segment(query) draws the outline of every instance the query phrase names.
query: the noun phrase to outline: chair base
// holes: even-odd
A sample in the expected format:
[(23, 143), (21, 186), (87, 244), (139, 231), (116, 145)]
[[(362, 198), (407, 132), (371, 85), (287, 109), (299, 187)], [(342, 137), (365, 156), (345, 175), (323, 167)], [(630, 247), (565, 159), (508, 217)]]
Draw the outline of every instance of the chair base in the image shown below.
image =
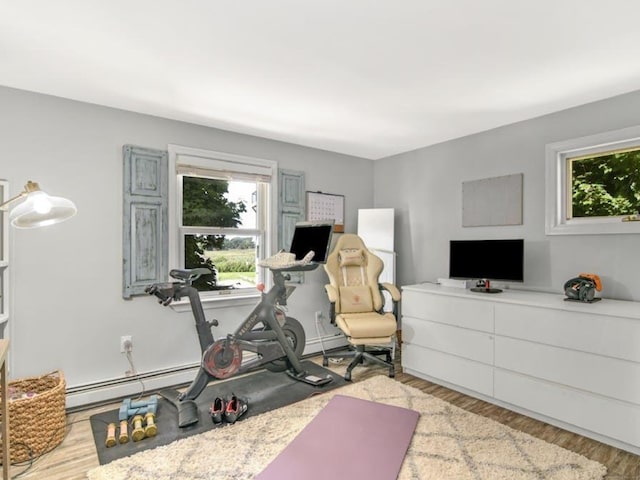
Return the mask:
[[(346, 371), (344, 378), (347, 381), (351, 381), (351, 371), (358, 365), (364, 363), (365, 359), (382, 366), (388, 368), (388, 376), (391, 378), (395, 377), (395, 368), (392, 361), (391, 354), (391, 349), (386, 349), (366, 350), (363, 344), (347, 350), (332, 352), (325, 352), (323, 355), (323, 366), (328, 367), (328, 358), (353, 358)], [(378, 357), (385, 354), (386, 361)]]

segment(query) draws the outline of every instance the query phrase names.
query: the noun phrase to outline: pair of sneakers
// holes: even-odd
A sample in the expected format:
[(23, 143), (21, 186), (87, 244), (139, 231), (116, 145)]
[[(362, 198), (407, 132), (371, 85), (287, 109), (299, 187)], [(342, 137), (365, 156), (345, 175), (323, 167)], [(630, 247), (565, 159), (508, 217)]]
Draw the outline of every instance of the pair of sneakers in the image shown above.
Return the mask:
[(238, 397), (234, 394), (232, 394), (231, 398), (227, 400), (220, 397), (216, 397), (209, 410), (213, 422), (217, 424), (222, 423), (223, 420), (232, 424), (236, 422), (248, 409), (248, 405), (246, 401)]

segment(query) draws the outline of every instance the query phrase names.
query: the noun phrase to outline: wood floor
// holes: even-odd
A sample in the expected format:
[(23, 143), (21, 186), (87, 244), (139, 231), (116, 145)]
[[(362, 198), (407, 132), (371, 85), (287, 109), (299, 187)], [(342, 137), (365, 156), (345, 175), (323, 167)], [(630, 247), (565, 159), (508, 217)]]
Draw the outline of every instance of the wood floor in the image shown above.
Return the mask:
[[(402, 371), (397, 358), (396, 380), (412, 386), (471, 412), (487, 417), (546, 441), (576, 452), (605, 465), (608, 469), (607, 480), (640, 480), (640, 457), (618, 449), (510, 411), (401, 372)], [(68, 433), (61, 445), (51, 452), (37, 460), (31, 465), (14, 465), (11, 469), (12, 478), (28, 479), (67, 480), (85, 479), (86, 472), (99, 464), (89, 423), (89, 417), (93, 414), (118, 408), (119, 403), (68, 414)], [(384, 372), (381, 368), (365, 366), (354, 369), (353, 382), (359, 381)]]

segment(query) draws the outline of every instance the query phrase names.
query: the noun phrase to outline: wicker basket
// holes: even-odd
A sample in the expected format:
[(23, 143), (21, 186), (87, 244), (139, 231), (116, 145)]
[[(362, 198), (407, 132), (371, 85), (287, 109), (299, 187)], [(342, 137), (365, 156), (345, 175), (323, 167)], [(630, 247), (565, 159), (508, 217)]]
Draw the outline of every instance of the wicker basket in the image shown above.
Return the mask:
[[(65, 393), (65, 381), (62, 371), (57, 371), (38, 377), (33, 377), (10, 381), (9, 385), (10, 391), (36, 394), (27, 398), (17, 398), (9, 401), (10, 433), (10, 450), (11, 464), (35, 458), (51, 450), (60, 444), (66, 434)], [(0, 460), (4, 461), (0, 448)], [(0, 420), (4, 421), (0, 415)]]

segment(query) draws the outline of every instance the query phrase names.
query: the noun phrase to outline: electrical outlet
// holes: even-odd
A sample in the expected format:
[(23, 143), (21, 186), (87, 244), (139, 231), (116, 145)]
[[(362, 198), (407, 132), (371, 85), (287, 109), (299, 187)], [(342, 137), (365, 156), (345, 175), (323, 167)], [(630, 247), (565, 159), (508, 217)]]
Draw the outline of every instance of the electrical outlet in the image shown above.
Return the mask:
[(128, 335), (124, 336), (121, 336), (120, 343), (120, 352), (123, 353), (128, 353), (132, 351), (132, 336)]

